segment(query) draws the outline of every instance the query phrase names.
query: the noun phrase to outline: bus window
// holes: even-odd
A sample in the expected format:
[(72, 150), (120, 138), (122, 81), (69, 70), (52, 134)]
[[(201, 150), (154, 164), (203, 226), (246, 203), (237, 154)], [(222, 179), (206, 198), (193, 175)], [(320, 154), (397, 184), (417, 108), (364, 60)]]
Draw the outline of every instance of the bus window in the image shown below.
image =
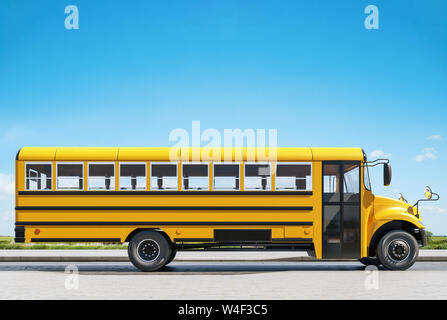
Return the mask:
[(177, 165), (176, 163), (151, 163), (151, 190), (178, 190)]
[(247, 190), (271, 190), (271, 175), (270, 164), (245, 164), (245, 168), (244, 189)]
[(135, 163), (131, 164), (120, 164), (120, 168), (119, 189), (122, 190), (146, 190), (146, 164), (142, 163)]
[(239, 190), (239, 181), (240, 177), (239, 168), (239, 164), (227, 163), (222, 163), (220, 164), (214, 164), (213, 175), (213, 182), (214, 180), (213, 189), (216, 190)]
[(64, 190), (64, 189), (71, 190), (83, 190), (83, 164), (57, 164), (57, 189)]
[(323, 202), (341, 202), (340, 195), (340, 165), (336, 164), (324, 164), (323, 179), (324, 188), (323, 193)]
[(183, 183), (183, 190), (208, 190), (209, 188), (208, 168), (208, 164), (202, 164), (204, 163), (197, 164), (193, 164), (187, 163), (183, 165), (182, 169)]
[(88, 172), (88, 190), (115, 190), (115, 167), (113, 163), (108, 164), (100, 163), (102, 164), (97, 163), (95, 164), (89, 163)]
[(343, 193), (344, 191), (343, 200), (345, 202), (360, 202), (360, 195), (359, 191), (360, 187), (360, 172), (359, 165), (355, 164), (345, 164), (343, 167), (344, 177), (343, 182), (344, 186)]
[(275, 186), (276, 190), (301, 190), (310, 191), (312, 190), (311, 169), (311, 164), (302, 164), (278, 163), (276, 169), (276, 175)]
[(26, 190), (52, 190), (52, 164), (33, 163), (35, 164), (26, 164), (25, 186)]

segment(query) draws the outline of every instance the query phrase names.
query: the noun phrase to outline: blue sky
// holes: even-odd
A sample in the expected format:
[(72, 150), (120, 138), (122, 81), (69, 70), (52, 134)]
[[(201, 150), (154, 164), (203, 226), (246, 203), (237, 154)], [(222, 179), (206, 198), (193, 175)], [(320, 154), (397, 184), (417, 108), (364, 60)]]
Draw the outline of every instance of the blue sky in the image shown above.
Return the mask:
[[(421, 1), (343, 1), (251, 0), (103, 1), (31, 1), (7, 0), (0, 3), (0, 227), (0, 234), (12, 234), (14, 217), (11, 187), (15, 154), (21, 146), (172, 146), (168, 139), (170, 131), (175, 128), (191, 129), (191, 121), (200, 120), (202, 129), (214, 128), (222, 132), (226, 128), (277, 128), (279, 146), (296, 147), (354, 146), (364, 148), (371, 159), (372, 153), (389, 155), (393, 169), (393, 181), (390, 187), (381, 187), (381, 167), (372, 171), (374, 193), (395, 197), (401, 191), (411, 203), (423, 195), (424, 186), (429, 185), (441, 195), (441, 200), (421, 207), (422, 217), (428, 228), (438, 234), (447, 234), (447, 196), (445, 163), (447, 131), (445, 126), (447, 94), (447, 2), (441, 0)], [(371, 3), (379, 8), (379, 30), (366, 30), (364, 8)], [(79, 30), (67, 30), (64, 26), (66, 5), (76, 5), (79, 10)]]

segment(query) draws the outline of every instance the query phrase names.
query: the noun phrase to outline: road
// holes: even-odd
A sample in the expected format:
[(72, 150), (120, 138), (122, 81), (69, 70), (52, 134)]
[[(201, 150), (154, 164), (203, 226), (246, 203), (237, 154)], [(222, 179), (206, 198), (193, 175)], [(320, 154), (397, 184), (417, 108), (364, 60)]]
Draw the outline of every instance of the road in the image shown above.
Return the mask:
[[(0, 267), (0, 299), (215, 299), (219, 300), (224, 299), (447, 299), (447, 262), (417, 262), (410, 270), (404, 271), (365, 271), (365, 267), (355, 262), (174, 262), (160, 271), (152, 273), (144, 273), (139, 271), (128, 262), (85, 262), (81, 263), (43, 262), (21, 262), (15, 263), (1, 262)], [(79, 273), (68, 273), (76, 268)]]

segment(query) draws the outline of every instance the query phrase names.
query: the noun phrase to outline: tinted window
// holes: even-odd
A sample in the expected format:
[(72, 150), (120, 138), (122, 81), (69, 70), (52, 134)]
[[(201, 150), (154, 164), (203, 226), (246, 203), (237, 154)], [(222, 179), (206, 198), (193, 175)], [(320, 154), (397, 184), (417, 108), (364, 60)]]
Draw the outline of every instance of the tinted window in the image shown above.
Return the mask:
[(89, 190), (115, 190), (115, 171), (114, 164), (89, 164), (89, 168), (88, 187)]
[(325, 164), (323, 168), (324, 168), (323, 173), (323, 183), (324, 187), (323, 192), (323, 201), (328, 202), (340, 202), (340, 165), (336, 164)]
[(270, 164), (245, 164), (245, 169), (244, 190), (271, 190), (271, 175)]
[(343, 188), (344, 196), (344, 202), (356, 202), (360, 201), (360, 195), (359, 191), (360, 185), (360, 167), (356, 164), (345, 164), (343, 167), (344, 175), (343, 180), (344, 190)]
[(183, 164), (182, 177), (183, 175), (183, 190), (209, 190), (208, 165), (206, 164)]
[(83, 189), (83, 164), (57, 164), (57, 189), (81, 190)]
[(52, 164), (26, 164), (26, 179), (25, 186), (26, 190), (52, 190)]
[(276, 178), (275, 182), (276, 190), (312, 190), (311, 169), (311, 164), (279, 164), (278, 162), (276, 170)]
[(120, 190), (146, 190), (146, 164), (120, 164), (120, 178), (119, 182)]
[(151, 166), (151, 179), (150, 177), (151, 185), (151, 190), (178, 190), (177, 164), (160, 164), (152, 163)]
[(214, 164), (214, 168), (213, 175), (214, 187), (213, 185), (214, 190), (239, 190), (239, 182), (240, 178), (239, 173), (239, 164)]

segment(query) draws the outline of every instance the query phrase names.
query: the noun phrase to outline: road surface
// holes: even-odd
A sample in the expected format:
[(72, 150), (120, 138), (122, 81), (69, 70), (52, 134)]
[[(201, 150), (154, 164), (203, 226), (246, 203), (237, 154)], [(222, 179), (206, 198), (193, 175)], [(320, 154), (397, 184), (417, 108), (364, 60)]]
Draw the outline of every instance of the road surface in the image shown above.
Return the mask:
[(144, 273), (139, 271), (128, 262), (90, 262), (74, 263), (52, 262), (0, 262), (0, 299), (219, 299), (393, 299), (447, 299), (447, 262), (418, 262), (408, 271), (388, 271), (381, 269), (377, 271), (365, 271), (365, 267), (355, 262), (174, 262), (160, 271), (152, 273)]

